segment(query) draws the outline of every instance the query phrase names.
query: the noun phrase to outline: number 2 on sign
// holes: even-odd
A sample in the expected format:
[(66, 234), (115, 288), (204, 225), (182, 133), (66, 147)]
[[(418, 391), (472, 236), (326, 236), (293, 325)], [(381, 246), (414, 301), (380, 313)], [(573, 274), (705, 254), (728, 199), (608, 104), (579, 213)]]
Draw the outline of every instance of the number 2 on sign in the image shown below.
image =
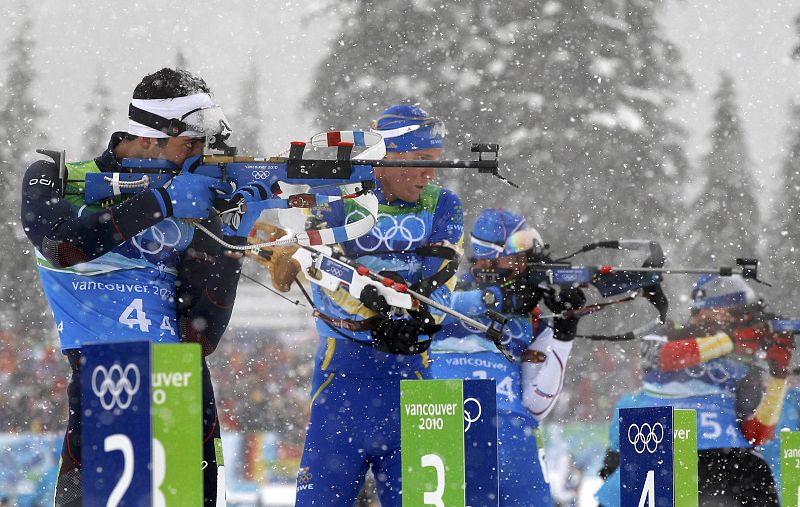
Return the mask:
[[(106, 507), (117, 507), (125, 495), (132, 481), (134, 468), (135, 455), (130, 438), (124, 434), (115, 434), (107, 436), (104, 440), (104, 452), (120, 451), (123, 455), (123, 471), (117, 483), (113, 489), (106, 503)], [(164, 507), (166, 503), (163, 493), (160, 489), (166, 474), (166, 460), (164, 448), (159, 440), (152, 439), (153, 501), (153, 507)]]
[(432, 492), (424, 492), (423, 497), (424, 505), (432, 505), (436, 507), (445, 507), (442, 497), (445, 489), (445, 468), (441, 457), (435, 454), (429, 454), (421, 456), (421, 465), (424, 467), (433, 467), (436, 472), (436, 489)]

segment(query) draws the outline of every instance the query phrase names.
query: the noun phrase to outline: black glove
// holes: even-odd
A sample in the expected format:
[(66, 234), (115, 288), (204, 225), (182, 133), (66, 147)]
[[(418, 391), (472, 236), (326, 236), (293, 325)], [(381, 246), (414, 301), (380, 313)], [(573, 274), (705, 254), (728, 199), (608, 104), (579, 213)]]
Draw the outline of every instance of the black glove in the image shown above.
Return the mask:
[[(559, 314), (567, 310), (576, 310), (581, 308), (586, 304), (586, 299), (585, 295), (581, 289), (576, 287), (571, 287), (557, 292), (549, 291), (544, 295), (544, 304), (554, 313)], [(572, 341), (575, 337), (580, 317), (576, 316), (572, 316), (565, 318), (554, 318), (554, 338), (561, 341)]]
[(517, 277), (511, 281), (501, 285), (502, 296), (502, 312), (521, 315), (526, 315), (531, 313), (533, 309), (537, 306), (542, 297), (541, 290), (530, 282), (526, 277)]
[(376, 287), (372, 285), (367, 285), (362, 290), (358, 298), (366, 308), (378, 313), (388, 314), (391, 309), (391, 307), (386, 300), (384, 296), (381, 295)]
[(434, 324), (427, 324), (415, 318), (394, 320), (386, 318), (370, 331), (378, 350), (389, 353), (406, 355), (423, 353), (429, 348), (432, 339), (419, 341), (419, 335), (431, 336), (440, 330), (441, 326)]
[[(365, 307), (378, 313), (382, 313), (387, 314), (391, 311), (391, 307), (386, 300), (384, 296), (381, 295), (376, 287), (371, 285), (366, 285), (362, 290), (358, 297)], [(377, 274), (383, 278), (388, 278), (401, 285), (406, 283), (402, 276), (394, 272), (386, 271), (382, 271)]]

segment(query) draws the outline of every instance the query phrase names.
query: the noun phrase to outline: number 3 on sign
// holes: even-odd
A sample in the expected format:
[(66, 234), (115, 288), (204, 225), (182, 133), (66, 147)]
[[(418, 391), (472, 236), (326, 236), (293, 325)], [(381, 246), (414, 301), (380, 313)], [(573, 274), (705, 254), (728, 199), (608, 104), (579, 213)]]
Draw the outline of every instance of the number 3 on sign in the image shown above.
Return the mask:
[(432, 505), (436, 507), (445, 507), (442, 497), (444, 492), (445, 484), (445, 468), (441, 457), (435, 454), (428, 454), (421, 457), (421, 465), (424, 467), (433, 467), (436, 471), (436, 489), (432, 492), (424, 492), (423, 497), (424, 505)]

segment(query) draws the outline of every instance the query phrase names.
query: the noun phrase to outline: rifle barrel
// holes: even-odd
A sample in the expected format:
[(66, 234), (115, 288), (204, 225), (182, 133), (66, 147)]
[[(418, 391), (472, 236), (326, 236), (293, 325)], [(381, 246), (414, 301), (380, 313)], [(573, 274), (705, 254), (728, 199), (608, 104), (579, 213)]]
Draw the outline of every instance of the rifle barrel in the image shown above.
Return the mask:
[(490, 169), (498, 169), (498, 162), (496, 159), (490, 160), (397, 160), (381, 160), (361, 161), (354, 158), (351, 162), (355, 165), (363, 164), (375, 167), (410, 167), (433, 168), (467, 168)]
[(736, 271), (731, 267), (707, 268), (661, 268), (639, 267), (619, 267), (600, 265), (591, 265), (589, 266), (581, 265), (551, 264), (531, 263), (529, 268), (539, 271), (544, 271), (554, 269), (580, 269), (584, 268), (595, 269), (603, 273), (626, 272), (660, 273), (669, 274), (716, 274), (722, 276), (729, 276), (733, 274), (742, 274), (741, 271)]

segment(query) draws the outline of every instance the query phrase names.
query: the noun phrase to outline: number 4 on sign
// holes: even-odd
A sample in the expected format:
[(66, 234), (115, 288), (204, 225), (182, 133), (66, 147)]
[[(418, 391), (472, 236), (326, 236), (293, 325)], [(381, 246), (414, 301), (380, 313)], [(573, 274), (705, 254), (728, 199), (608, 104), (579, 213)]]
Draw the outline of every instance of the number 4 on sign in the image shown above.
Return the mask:
[(655, 507), (655, 487), (654, 472), (655, 471), (651, 470), (647, 472), (646, 478), (642, 492), (639, 502), (638, 507)]

